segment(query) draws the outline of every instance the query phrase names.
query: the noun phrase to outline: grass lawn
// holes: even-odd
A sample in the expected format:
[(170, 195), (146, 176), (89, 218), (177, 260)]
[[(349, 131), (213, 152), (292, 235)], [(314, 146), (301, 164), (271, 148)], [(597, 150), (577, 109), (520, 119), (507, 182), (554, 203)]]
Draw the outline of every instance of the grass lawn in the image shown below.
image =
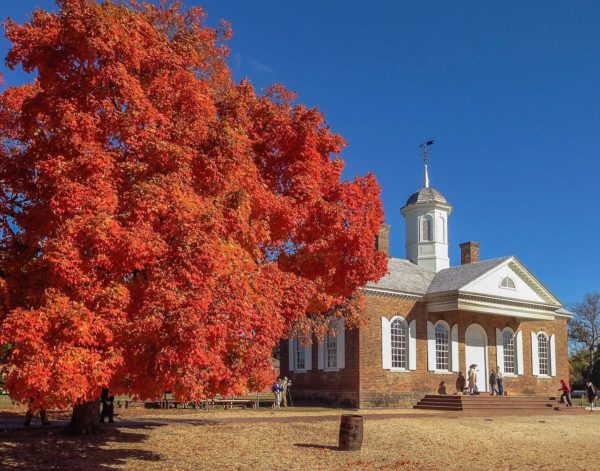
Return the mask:
[(308, 408), (287, 410), (208, 411), (121, 409), (116, 425), (107, 426), (103, 434), (89, 438), (64, 436), (59, 429), (34, 428), (0, 432), (0, 469), (47, 470), (211, 470), (441, 470), (488, 469), (584, 470), (597, 469), (600, 458), (600, 413), (567, 414), (558, 412), (536, 416), (461, 416), (410, 410), (362, 411), (365, 418), (363, 450), (359, 452), (342, 452), (337, 450), (340, 410)]

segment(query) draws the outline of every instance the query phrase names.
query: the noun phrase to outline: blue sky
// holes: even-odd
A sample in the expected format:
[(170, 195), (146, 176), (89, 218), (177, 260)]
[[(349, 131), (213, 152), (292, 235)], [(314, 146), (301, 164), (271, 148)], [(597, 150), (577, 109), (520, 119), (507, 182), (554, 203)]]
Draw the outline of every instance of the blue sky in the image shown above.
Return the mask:
[[(413, 1), (257, 0), (185, 1), (186, 5), (201, 4), (208, 13), (211, 26), (223, 17), (233, 23), (230, 64), (237, 79), (248, 77), (259, 90), (273, 83), (281, 83), (299, 94), (299, 101), (322, 110), (333, 130), (341, 134), (349, 143), (342, 156), (347, 163), (345, 177), (374, 172), (381, 184), (387, 222), (392, 225), (391, 251), (393, 256), (404, 257), (404, 224), (399, 212), (409, 195), (421, 186), (422, 168), (418, 146), (424, 139), (435, 138), (430, 163), (431, 186), (442, 192), (454, 207), (449, 223), (451, 264), (460, 264), (459, 243), (469, 240), (480, 241), (482, 259), (514, 254), (565, 303), (581, 300), (584, 293), (600, 289), (600, 1)], [(35, 7), (54, 8), (53, 0), (24, 0), (1, 3), (0, 14), (22, 22)], [(8, 85), (22, 83), (28, 78), (1, 67)], [(9, 44), (2, 38), (0, 52), (4, 57)]]

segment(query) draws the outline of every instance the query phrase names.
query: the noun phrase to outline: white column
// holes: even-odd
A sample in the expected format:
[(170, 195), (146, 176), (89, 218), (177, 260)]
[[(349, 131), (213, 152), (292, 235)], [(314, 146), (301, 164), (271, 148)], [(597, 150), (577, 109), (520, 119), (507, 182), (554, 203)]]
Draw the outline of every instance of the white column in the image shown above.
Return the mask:
[(387, 318), (383, 317), (381, 319), (382, 356), (382, 368), (387, 370), (391, 369), (391, 337), (390, 322)]
[(455, 372), (459, 372), (459, 354), (458, 331), (458, 324), (455, 324), (451, 330), (451, 371)]
[(552, 377), (556, 377), (556, 345), (555, 336), (554, 334), (550, 336), (550, 373)]
[(434, 325), (429, 321), (427, 321), (427, 333), (428, 367), (428, 371), (436, 371), (436, 357), (435, 338)]
[(505, 373), (504, 357), (503, 346), (503, 332), (499, 329), (496, 328), (496, 351), (497, 355), (496, 366), (500, 367), (502, 372)]
[(537, 335), (533, 332), (531, 332), (531, 342), (532, 374), (535, 376), (539, 376), (539, 361), (538, 342)]
[(408, 359), (409, 366), (409, 370), (416, 370), (417, 368), (416, 353), (417, 355), (416, 340), (416, 320), (413, 319), (410, 323), (409, 326)]

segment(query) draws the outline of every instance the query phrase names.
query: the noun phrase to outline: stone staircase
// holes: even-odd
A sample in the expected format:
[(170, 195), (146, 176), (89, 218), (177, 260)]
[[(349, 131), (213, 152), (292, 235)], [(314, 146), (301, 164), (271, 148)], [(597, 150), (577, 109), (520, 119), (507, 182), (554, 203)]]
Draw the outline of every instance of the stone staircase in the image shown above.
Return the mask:
[(581, 410), (577, 407), (567, 408), (565, 404), (558, 404), (558, 398), (545, 396), (510, 396), (500, 397), (485, 394), (469, 396), (470, 395), (426, 395), (413, 407), (417, 409), (448, 411), (484, 411), (488, 410), (500, 413), (504, 411), (508, 412), (523, 411), (549, 412), (554, 411), (570, 411)]

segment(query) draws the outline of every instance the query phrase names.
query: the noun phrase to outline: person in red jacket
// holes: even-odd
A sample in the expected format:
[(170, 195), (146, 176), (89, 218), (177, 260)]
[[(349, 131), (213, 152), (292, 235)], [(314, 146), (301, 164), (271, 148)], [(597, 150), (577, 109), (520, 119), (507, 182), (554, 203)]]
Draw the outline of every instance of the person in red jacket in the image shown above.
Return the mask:
[(560, 382), (562, 387), (558, 390), (563, 392), (562, 393), (560, 401), (566, 400), (567, 404), (567, 407), (572, 407), (571, 394), (571, 390), (569, 386), (565, 381), (561, 379)]

